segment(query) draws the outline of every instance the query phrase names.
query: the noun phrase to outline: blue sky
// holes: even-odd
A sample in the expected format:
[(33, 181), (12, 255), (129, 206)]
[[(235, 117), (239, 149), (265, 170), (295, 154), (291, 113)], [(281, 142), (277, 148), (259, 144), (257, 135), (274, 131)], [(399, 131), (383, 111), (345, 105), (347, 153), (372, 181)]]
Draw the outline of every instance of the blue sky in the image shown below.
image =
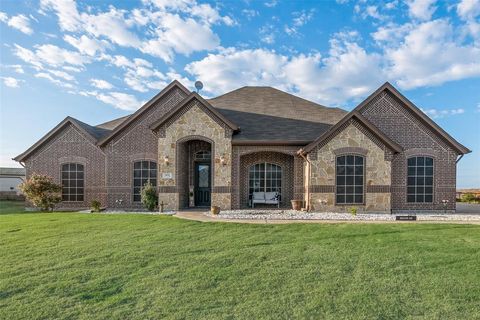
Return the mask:
[(178, 1), (156, 0), (104, 2), (98, 1), (43, 0), (39, 1), (0, 1), (1, 151), (0, 166), (19, 166), (10, 159), (25, 150), (68, 115), (91, 124), (97, 124), (133, 112), (175, 78), (191, 89), (195, 80), (202, 80), (205, 86), (201, 93), (208, 98), (245, 85), (264, 85), (273, 86), (328, 106), (336, 106), (350, 110), (385, 81), (389, 81), (459, 141), (474, 151), (460, 161), (458, 168), (458, 187), (480, 187), (480, 0), (443, 1), (425, 0), (373, 2), (364, 0), (356, 1), (228, 1), (224, 2), (185, 0)]

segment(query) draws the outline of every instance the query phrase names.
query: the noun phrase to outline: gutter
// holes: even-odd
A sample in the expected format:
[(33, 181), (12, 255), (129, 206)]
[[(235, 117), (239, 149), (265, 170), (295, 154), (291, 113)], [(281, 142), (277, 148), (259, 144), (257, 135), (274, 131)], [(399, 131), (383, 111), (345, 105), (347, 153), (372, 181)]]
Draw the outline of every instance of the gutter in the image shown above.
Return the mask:
[(457, 164), (462, 158), (463, 158), (464, 154), (461, 154), (459, 158), (457, 159), (455, 163)]
[(304, 209), (308, 212), (310, 209), (310, 190), (311, 170), (311, 162), (305, 157), (303, 153), (303, 149), (300, 149), (298, 153), (297, 154), (301, 156), (307, 163), (307, 174), (306, 193), (306, 201)]

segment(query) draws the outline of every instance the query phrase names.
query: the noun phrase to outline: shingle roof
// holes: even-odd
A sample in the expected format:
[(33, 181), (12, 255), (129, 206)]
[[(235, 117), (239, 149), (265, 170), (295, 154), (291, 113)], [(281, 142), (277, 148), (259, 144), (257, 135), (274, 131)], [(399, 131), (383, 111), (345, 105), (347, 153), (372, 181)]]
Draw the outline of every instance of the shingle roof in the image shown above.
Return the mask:
[(247, 86), (208, 100), (222, 114), (240, 127), (240, 132), (234, 135), (233, 140), (268, 141), (303, 141), (307, 143), (313, 140), (326, 131), (346, 115), (347, 111), (337, 108), (329, 108), (271, 87), (251, 87)]
[(113, 130), (114, 129), (130, 117), (130, 115), (126, 115), (128, 116), (125, 116), (112, 120), (96, 125), (95, 127), (109, 130)]
[(16, 168), (4, 167), (0, 167), (0, 175), (8, 175), (21, 176), (25, 176), (26, 172), (26, 169), (24, 168)]
[(246, 86), (214, 98), (208, 100), (215, 108), (245, 112), (267, 115), (284, 118), (330, 124), (335, 124), (348, 112), (338, 108), (329, 108), (271, 87), (254, 87)]
[(222, 109), (216, 109), (223, 115), (235, 123), (240, 127), (240, 131), (233, 136), (233, 140), (240, 141), (297, 141), (301, 144), (305, 144), (317, 138), (322, 133), (328, 130), (333, 125), (323, 123), (279, 117), (254, 113)]
[(92, 126), (76, 119), (72, 118), (71, 120), (74, 121), (88, 133), (98, 141), (100, 139), (104, 137), (109, 134), (112, 131), (110, 130), (95, 126)]

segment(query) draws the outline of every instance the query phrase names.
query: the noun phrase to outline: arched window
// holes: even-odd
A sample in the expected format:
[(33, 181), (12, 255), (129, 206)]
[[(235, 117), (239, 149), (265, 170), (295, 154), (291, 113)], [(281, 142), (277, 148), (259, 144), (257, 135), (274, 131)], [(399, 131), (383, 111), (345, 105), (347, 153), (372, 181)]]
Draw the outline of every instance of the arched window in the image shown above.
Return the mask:
[(62, 201), (84, 201), (84, 165), (76, 163), (65, 163), (67, 164), (62, 164), (61, 168), (62, 190)]
[(140, 196), (141, 188), (149, 181), (153, 186), (157, 187), (157, 166), (156, 162), (150, 161), (138, 161), (134, 162), (133, 175), (133, 201), (137, 202), (141, 201), (141, 194)]
[(207, 161), (211, 159), (211, 152), (209, 151), (199, 151), (195, 153), (195, 157), (194, 157), (196, 161)]
[(257, 163), (259, 164), (252, 165), (249, 170), (249, 193), (250, 197), (254, 192), (278, 192), (279, 195), (281, 195), (282, 183), (282, 168), (277, 165), (269, 163)]
[(346, 155), (337, 157), (336, 162), (336, 204), (362, 204), (364, 201), (364, 157), (357, 155)]
[(407, 164), (408, 168), (407, 175), (407, 202), (416, 202), (418, 203), (433, 202), (433, 179), (434, 163), (433, 158), (424, 156), (413, 157), (407, 159)]

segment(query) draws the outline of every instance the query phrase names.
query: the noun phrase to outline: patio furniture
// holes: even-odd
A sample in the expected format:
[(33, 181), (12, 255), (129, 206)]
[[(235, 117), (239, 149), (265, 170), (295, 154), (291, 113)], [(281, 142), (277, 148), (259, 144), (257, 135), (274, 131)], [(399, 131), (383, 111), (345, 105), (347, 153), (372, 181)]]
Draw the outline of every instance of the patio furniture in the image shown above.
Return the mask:
[(278, 209), (280, 206), (280, 194), (277, 192), (253, 192), (252, 197), (252, 208), (254, 208), (255, 204), (273, 204), (277, 205)]

